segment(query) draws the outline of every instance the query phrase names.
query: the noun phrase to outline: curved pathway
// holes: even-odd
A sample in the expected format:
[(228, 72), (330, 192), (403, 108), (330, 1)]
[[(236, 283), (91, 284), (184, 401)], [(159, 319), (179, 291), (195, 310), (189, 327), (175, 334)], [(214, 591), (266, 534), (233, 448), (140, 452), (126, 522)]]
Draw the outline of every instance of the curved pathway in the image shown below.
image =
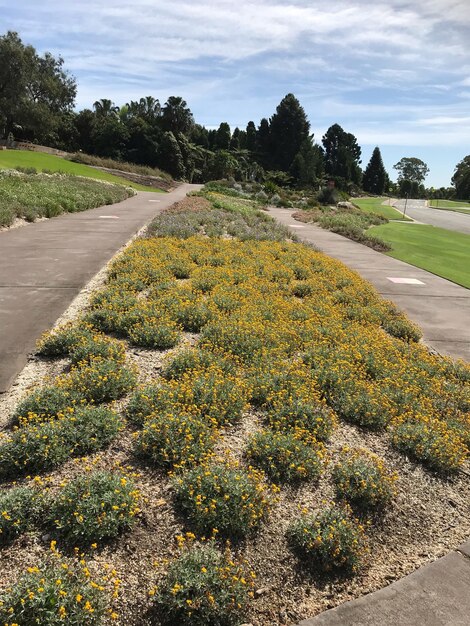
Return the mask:
[[(425, 200), (409, 199), (407, 202), (406, 215), (421, 223), (430, 225), (466, 234), (470, 234), (470, 214), (459, 213), (454, 211), (436, 209), (428, 207)], [(398, 210), (403, 212), (405, 204), (405, 200), (394, 200), (393, 205)]]
[(0, 393), (5, 392), (26, 363), (28, 354), (32, 351), (39, 336), (53, 324), (87, 283), (113, 256), (124, 244), (159, 212), (185, 197), (189, 191), (200, 189), (200, 185), (184, 184), (168, 194), (141, 192), (123, 202), (78, 213), (67, 214), (0, 233)]

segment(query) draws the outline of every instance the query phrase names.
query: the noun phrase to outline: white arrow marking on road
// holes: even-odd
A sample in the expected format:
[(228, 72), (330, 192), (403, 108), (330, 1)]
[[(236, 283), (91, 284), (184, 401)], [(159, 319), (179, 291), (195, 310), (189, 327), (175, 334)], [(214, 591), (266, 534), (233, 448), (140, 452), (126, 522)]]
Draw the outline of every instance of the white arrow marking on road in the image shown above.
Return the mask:
[(98, 217), (101, 219), (119, 219), (119, 216), (111, 215), (102, 215)]

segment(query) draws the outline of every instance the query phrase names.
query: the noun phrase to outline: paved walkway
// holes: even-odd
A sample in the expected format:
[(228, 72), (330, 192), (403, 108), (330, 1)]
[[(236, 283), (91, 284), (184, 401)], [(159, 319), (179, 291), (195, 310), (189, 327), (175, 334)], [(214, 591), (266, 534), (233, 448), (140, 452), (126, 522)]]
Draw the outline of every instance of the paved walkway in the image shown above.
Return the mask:
[(302, 621), (299, 626), (468, 626), (470, 622), (470, 542), (449, 553), (449, 554), (380, 590), (326, 611), (315, 617)]
[[(422, 327), (426, 343), (441, 353), (470, 360), (470, 291), (425, 271), (392, 258), (336, 234), (312, 225), (302, 224), (291, 217), (292, 211), (283, 209), (270, 209), (271, 215), (287, 226), (303, 240), (313, 244), (328, 255), (340, 260), (370, 281), (383, 296), (393, 301), (404, 310)], [(380, 590), (326, 611), (315, 617), (302, 621), (299, 626), (422, 626), (470, 626), (470, 541), (442, 558), (420, 568), (410, 575)]]
[(292, 231), (303, 240), (311, 243), (330, 256), (340, 260), (374, 285), (382, 296), (393, 301), (415, 321), (422, 329), (425, 342), (440, 353), (470, 361), (470, 290), (423, 270), (393, 258), (339, 235), (310, 224), (303, 224), (291, 218), (292, 210), (286, 209), (270, 208), (270, 214), (284, 224), (291, 227)]
[(194, 185), (182, 185), (172, 192), (165, 194), (142, 192), (120, 203), (78, 213), (65, 214), (55, 218), (0, 233), (0, 393), (7, 391), (17, 375), (25, 365), (38, 337), (55, 322), (85, 285), (112, 257), (126, 242), (158, 213), (182, 198), (190, 191), (201, 187)]

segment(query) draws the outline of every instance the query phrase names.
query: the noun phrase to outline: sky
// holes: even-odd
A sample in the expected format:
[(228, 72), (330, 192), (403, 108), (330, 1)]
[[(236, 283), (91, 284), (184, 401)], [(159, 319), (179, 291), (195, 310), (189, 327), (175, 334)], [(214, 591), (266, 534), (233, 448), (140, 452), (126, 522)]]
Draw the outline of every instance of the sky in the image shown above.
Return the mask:
[(448, 186), (456, 164), (470, 152), (470, 0), (250, 0), (125, 0), (0, 0), (0, 34), (14, 29), (26, 43), (64, 58), (66, 68), (78, 81), (77, 108), (91, 108), (95, 100), (108, 97), (118, 105), (152, 94), (163, 104), (171, 94), (184, 97), (199, 124), (216, 128), (222, 120), (244, 129), (250, 119), (258, 125), (261, 117), (270, 117), (285, 94), (294, 93), (306, 111), (317, 143), (330, 125), (337, 123), (356, 136), (362, 148), (362, 163), (365, 168), (375, 145), (379, 146), (389, 175), (395, 180), (397, 173), (392, 166), (403, 157), (418, 157), (431, 168), (425, 186)]

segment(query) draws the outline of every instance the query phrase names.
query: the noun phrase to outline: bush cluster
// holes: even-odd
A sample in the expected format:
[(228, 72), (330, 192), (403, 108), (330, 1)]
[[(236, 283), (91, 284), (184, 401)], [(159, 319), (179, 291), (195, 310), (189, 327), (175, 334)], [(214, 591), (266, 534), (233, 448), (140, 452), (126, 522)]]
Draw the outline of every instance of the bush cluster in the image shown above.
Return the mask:
[(103, 587), (89, 578), (89, 572), (82, 567), (80, 568), (66, 561), (41, 564), (37, 566), (29, 567), (26, 573), (0, 597), (0, 623), (10, 626), (36, 626), (40, 624), (45, 626), (102, 626), (107, 614), (107, 603)]
[(131, 480), (121, 473), (117, 472), (96, 471), (92, 473), (77, 477), (61, 489), (58, 494), (54, 495), (47, 504), (45, 514), (48, 523), (56, 530), (70, 548), (79, 545), (88, 547), (92, 544), (115, 538), (124, 531), (132, 527), (136, 516), (140, 511), (138, 506), (140, 495), (138, 491)]
[(335, 508), (329, 508), (312, 515), (304, 515), (293, 523), (289, 529), (288, 535), (294, 549), (300, 554), (303, 564), (310, 568), (327, 573), (337, 573), (341, 571), (353, 573), (360, 567), (364, 555), (367, 549), (364, 530), (361, 524), (350, 516), (346, 510)]
[(296, 483), (307, 480), (317, 479), (321, 475), (326, 455), (325, 447), (314, 440), (308, 441), (308, 435), (297, 431), (290, 431), (285, 433), (266, 430), (256, 434), (249, 441), (246, 453), (248, 458), (253, 465), (264, 471), (271, 480), (276, 483)]
[(382, 459), (376, 455), (364, 449), (352, 449), (344, 448), (342, 454), (342, 459), (333, 467), (333, 480), (336, 492), (339, 498), (345, 500), (351, 505), (363, 511), (380, 510), (389, 504), (395, 493), (394, 485), (397, 479), (397, 475), (387, 469)]
[(273, 490), (268, 487), (261, 472), (251, 468), (245, 470), (231, 462), (213, 462), (195, 467), (176, 477), (174, 481), (176, 507), (187, 517), (191, 528), (196, 532), (206, 536), (218, 533), (224, 537), (239, 539), (247, 536), (257, 529), (269, 510), (272, 499)]
[(227, 551), (221, 552), (210, 542), (204, 545), (187, 548), (170, 565), (165, 577), (154, 596), (154, 605), (162, 622), (168, 626), (176, 624), (183, 626), (237, 626), (243, 619), (250, 598), (253, 594), (253, 574), (244, 571), (243, 567), (235, 562), (233, 556)]

